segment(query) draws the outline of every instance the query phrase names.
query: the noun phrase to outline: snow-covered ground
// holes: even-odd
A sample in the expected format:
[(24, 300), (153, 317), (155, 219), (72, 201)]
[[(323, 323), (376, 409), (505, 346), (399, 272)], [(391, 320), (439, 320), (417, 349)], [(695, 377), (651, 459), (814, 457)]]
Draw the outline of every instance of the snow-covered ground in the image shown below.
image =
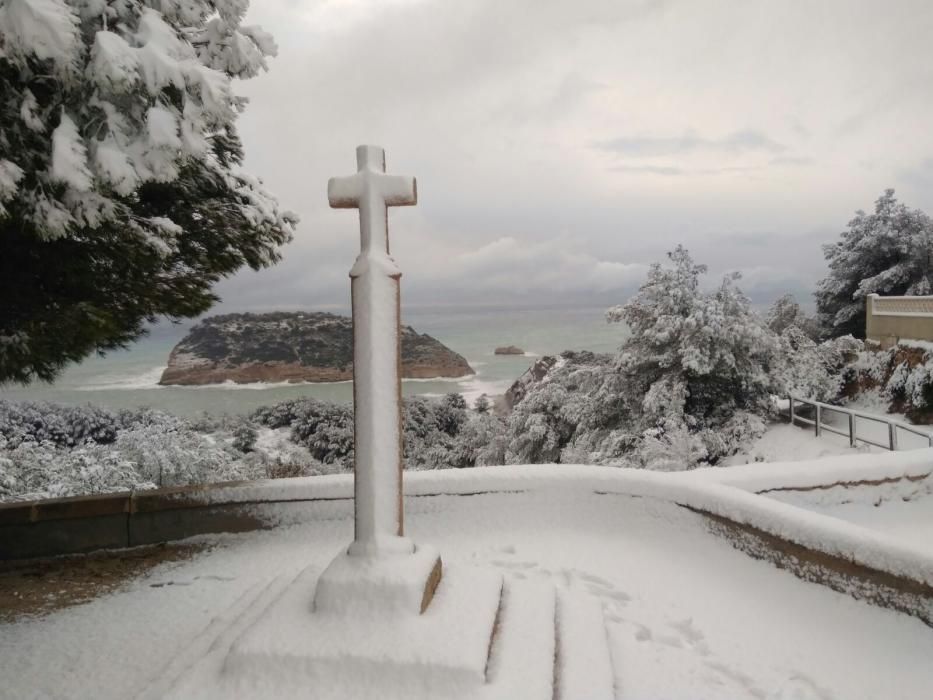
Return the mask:
[(869, 486), (847, 487), (838, 486), (833, 488), (801, 491), (777, 491), (766, 494), (771, 498), (847, 521), (891, 536), (901, 542), (933, 554), (933, 480), (926, 479), (918, 482), (906, 480)]
[[(532, 493), (408, 498), (408, 527), (415, 540), (437, 545), (447, 563), (497, 568), (515, 579), (543, 580), (589, 592), (605, 604), (620, 698), (820, 700), (922, 700), (933, 686), (933, 631), (912, 617), (870, 606), (746, 556), (706, 531), (701, 517), (658, 500), (554, 489)], [(352, 536), (351, 519), (315, 520), (270, 531), (208, 538), (213, 547), (189, 562), (164, 564), (120, 592), (37, 619), (23, 620), (0, 627), (0, 674), (3, 695), (10, 697), (128, 697), (139, 692), (216, 617), (253, 586), (280, 574), (295, 573), (308, 564), (322, 569)]]
[(725, 467), (754, 462), (771, 462), (800, 461), (847, 454), (858, 454), (871, 451), (880, 451), (879, 449), (863, 444), (854, 449), (849, 446), (848, 439), (827, 432), (817, 438), (812, 431), (783, 422), (771, 423), (765, 433), (742, 453), (724, 460)]
[(820, 506), (805, 506), (822, 513), (891, 535), (901, 541), (933, 553), (933, 494), (907, 501), (899, 500), (887, 501), (877, 505), (870, 502), (857, 502)]
[[(756, 462), (779, 462), (808, 460), (838, 455), (866, 453), (880, 453), (888, 451), (860, 441), (855, 448), (850, 447), (848, 435), (841, 435), (825, 430), (817, 438), (812, 426), (791, 425), (783, 420), (771, 424), (763, 435), (740, 454), (723, 460), (726, 466)], [(859, 417), (856, 422), (856, 436), (881, 444), (888, 444), (887, 424)], [(898, 429), (898, 450), (922, 449), (929, 446), (929, 439)], [(847, 406), (851, 408), (909, 424), (905, 416), (897, 414), (887, 414), (880, 405), (867, 405)], [(842, 431), (848, 431), (847, 415), (826, 410), (824, 414), (823, 423)], [(917, 426), (920, 430), (933, 432), (930, 426)]]

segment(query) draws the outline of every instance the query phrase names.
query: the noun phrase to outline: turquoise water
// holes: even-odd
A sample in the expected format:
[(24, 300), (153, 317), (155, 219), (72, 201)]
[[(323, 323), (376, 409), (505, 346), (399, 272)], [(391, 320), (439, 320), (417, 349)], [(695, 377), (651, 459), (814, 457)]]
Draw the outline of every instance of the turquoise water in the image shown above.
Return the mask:
[[(404, 380), (403, 394), (438, 395), (451, 392), (462, 393), (470, 402), (481, 393), (500, 394), (540, 356), (568, 349), (614, 352), (625, 337), (625, 326), (604, 322), (604, 307), (570, 308), (543, 308), (435, 307), (404, 310), (402, 322), (423, 333), (428, 333), (465, 357), (478, 374), (459, 380)], [(92, 403), (113, 409), (148, 406), (180, 415), (193, 415), (203, 412), (240, 414), (287, 399), (308, 396), (339, 402), (352, 401), (352, 383), (219, 385), (207, 387), (161, 387), (157, 383), (172, 347), (184, 336), (191, 323), (178, 325), (164, 324), (154, 328), (150, 336), (134, 344), (130, 349), (92, 358), (68, 369), (53, 385), (39, 384), (28, 387), (0, 387), (0, 399), (53, 401), (70, 405)], [(494, 356), (494, 347), (513, 344), (527, 351), (525, 356)]]

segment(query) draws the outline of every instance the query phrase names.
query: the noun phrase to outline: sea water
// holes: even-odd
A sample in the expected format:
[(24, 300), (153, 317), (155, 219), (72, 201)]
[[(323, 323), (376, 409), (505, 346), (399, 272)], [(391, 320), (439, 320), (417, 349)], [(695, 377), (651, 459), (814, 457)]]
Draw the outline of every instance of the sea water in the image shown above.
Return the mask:
[[(616, 351), (627, 334), (624, 324), (607, 324), (602, 306), (597, 307), (536, 307), (532, 308), (488, 307), (419, 307), (404, 309), (402, 322), (434, 337), (466, 358), (477, 374), (459, 379), (420, 379), (403, 381), (403, 394), (436, 396), (453, 392), (462, 394), (470, 403), (481, 394), (501, 395), (538, 357), (566, 350)], [(352, 382), (287, 384), (283, 383), (226, 384), (192, 387), (160, 386), (158, 382), (173, 347), (184, 337), (193, 322), (181, 324), (160, 323), (127, 350), (113, 351), (102, 357), (95, 356), (68, 368), (55, 383), (0, 387), (0, 399), (46, 401), (72, 405), (93, 404), (112, 409), (146, 406), (189, 417), (202, 412), (240, 414), (288, 399), (308, 397), (340, 402), (352, 402)], [(494, 355), (494, 348), (513, 344), (526, 352), (521, 356)]]

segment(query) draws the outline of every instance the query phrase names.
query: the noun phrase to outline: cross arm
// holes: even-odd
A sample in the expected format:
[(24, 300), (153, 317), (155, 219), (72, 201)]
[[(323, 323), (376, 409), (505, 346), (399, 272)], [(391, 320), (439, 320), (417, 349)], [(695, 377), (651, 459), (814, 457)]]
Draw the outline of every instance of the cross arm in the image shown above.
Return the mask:
[(363, 192), (363, 180), (359, 173), (350, 176), (330, 178), (328, 182), (328, 197), (329, 203), (332, 208), (358, 208)]
[(411, 206), (417, 204), (417, 185), (416, 178), (408, 176), (383, 175), (379, 176), (379, 189), (384, 198), (386, 206)]

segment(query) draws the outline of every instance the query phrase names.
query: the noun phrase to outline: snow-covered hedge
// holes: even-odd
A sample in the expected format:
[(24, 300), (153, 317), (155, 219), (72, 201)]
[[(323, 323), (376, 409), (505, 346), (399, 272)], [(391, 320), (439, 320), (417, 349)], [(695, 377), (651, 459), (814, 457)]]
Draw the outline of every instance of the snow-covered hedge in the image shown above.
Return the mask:
[[(93, 406), (73, 407), (45, 404), (0, 401), (0, 500), (47, 498), (64, 496), (277, 476), (283, 465), (283, 452), (275, 447), (243, 454), (242, 424), (232, 420), (231, 428), (203, 433), (195, 423), (157, 411), (141, 410), (112, 413)], [(294, 445), (292, 450), (284, 453), (290, 465), (299, 464), (286, 475), (314, 473), (310, 468), (312, 460), (306, 451)]]
[[(351, 471), (353, 466), (352, 410), (349, 406), (301, 398), (258, 409), (252, 417), (208, 416), (187, 420), (156, 411), (142, 410), (114, 413), (92, 406), (78, 407), (0, 401), (0, 500), (21, 500), (226, 481), (302, 476)], [(404, 414), (404, 445), (408, 469), (429, 469), (501, 464), (505, 460), (504, 422), (485, 407), (472, 412), (458, 393), (438, 399), (406, 398)]]
[[(449, 394), (439, 400), (417, 397), (405, 398), (403, 406), (403, 443), (406, 466), (411, 469), (458, 468), (502, 463), (504, 449), (502, 445), (502, 420), (480, 406), (480, 410), (470, 411), (460, 394)], [(289, 428), (292, 441), (307, 448), (314, 459), (340, 472), (353, 469), (353, 414), (350, 406), (306, 398), (288, 401), (269, 407), (260, 408), (252, 415), (255, 421), (270, 428)]]

